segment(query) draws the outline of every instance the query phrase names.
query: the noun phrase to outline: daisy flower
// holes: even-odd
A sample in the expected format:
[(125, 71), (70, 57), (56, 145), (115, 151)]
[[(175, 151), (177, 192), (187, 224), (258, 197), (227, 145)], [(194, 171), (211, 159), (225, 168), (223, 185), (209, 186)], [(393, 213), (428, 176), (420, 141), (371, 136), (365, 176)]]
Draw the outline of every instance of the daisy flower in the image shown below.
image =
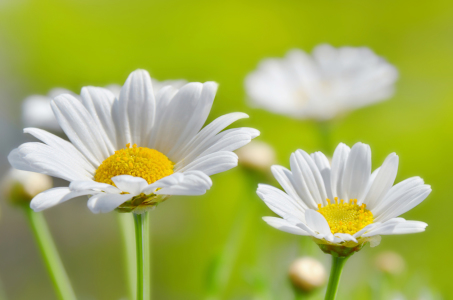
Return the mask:
[(281, 59), (272, 58), (263, 60), (255, 71), (251, 72), (245, 80), (245, 87), (252, 106), (260, 107), (275, 113), (286, 115), (300, 119), (313, 119), (321, 121), (327, 120), (345, 112), (380, 101), (387, 99), (393, 95), (394, 89), (394, 84), (398, 77), (397, 69), (368, 48), (341, 47), (337, 49), (329, 45), (320, 45), (315, 48), (311, 56), (301, 50), (295, 49), (288, 52), (285, 58)]
[(213, 82), (187, 84), (178, 89), (168, 86), (162, 88), (156, 93), (153, 88), (149, 73), (138, 69), (129, 76), (117, 98), (109, 89), (94, 87), (83, 87), (79, 99), (69, 94), (60, 95), (50, 102), (57, 120), (70, 142), (37, 128), (27, 128), (23, 131), (42, 141), (23, 144), (11, 152), (8, 158), (14, 168), (58, 177), (70, 182), (69, 186), (50, 189), (37, 195), (31, 202), (32, 210), (40, 211), (79, 196), (89, 195), (88, 207), (95, 213), (116, 210), (139, 213), (144, 212), (173, 195), (202, 195), (212, 186), (211, 175), (231, 169), (237, 165), (237, 156), (232, 152), (250, 141), (260, 133), (251, 128), (224, 129), (236, 120), (248, 117), (245, 113), (231, 113), (220, 117), (202, 129), (209, 114), (218, 85)]
[(310, 155), (299, 149), (290, 156), (291, 171), (275, 164), (272, 168), (273, 174), (285, 191), (263, 184), (259, 185), (257, 193), (267, 206), (283, 218), (269, 217), (262, 218), (270, 225), (282, 231), (304, 236), (311, 236), (320, 246), (323, 251), (329, 253), (340, 251), (340, 255), (359, 250), (368, 241), (372, 247), (380, 243), (380, 235), (393, 235), (423, 232), (428, 224), (418, 221), (407, 221), (399, 216), (421, 203), (431, 193), (431, 189), (420, 177), (412, 177), (394, 185), (398, 167), (398, 156), (394, 153), (388, 155), (381, 167), (371, 173), (371, 151), (369, 145), (358, 143), (351, 148), (342, 143), (336, 148), (331, 164), (323, 153), (317, 152)]

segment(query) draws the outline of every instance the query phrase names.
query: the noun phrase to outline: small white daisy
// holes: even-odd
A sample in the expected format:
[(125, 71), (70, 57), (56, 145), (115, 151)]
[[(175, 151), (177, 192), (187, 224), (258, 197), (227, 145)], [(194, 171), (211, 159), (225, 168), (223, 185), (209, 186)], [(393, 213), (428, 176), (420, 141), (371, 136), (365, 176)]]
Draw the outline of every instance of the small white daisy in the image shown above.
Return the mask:
[(371, 173), (371, 151), (368, 145), (358, 142), (351, 148), (341, 143), (335, 150), (331, 165), (323, 153), (317, 152), (310, 155), (299, 149), (290, 156), (291, 170), (276, 165), (272, 166), (272, 173), (286, 192), (268, 185), (260, 184), (257, 193), (267, 206), (283, 218), (267, 217), (262, 218), (270, 225), (282, 231), (305, 236), (312, 236), (324, 252), (330, 246), (357, 247), (354, 251), (359, 250), (363, 244), (369, 241), (372, 247), (380, 243), (380, 235), (389, 235), (415, 233), (424, 231), (427, 224), (419, 221), (407, 221), (399, 216), (421, 203), (431, 193), (431, 188), (420, 177), (412, 177), (393, 186), (398, 167), (398, 157), (394, 152), (387, 157), (381, 167)]
[(82, 195), (91, 195), (87, 205), (94, 213), (108, 212), (113, 210), (143, 212), (173, 195), (202, 195), (212, 186), (211, 175), (231, 169), (237, 165), (237, 156), (232, 152), (250, 141), (260, 133), (251, 128), (224, 129), (236, 120), (248, 117), (245, 113), (231, 113), (218, 118), (202, 129), (211, 109), (218, 85), (214, 82), (198, 83), (189, 83), (178, 89), (168, 85), (155, 94), (148, 71), (137, 70), (129, 76), (118, 98), (109, 90), (96, 87), (84, 87), (79, 99), (69, 94), (61, 95), (52, 100), (51, 105), (59, 124), (71, 142), (39, 129), (27, 127), (24, 131), (44, 142), (25, 143), (13, 150), (8, 157), (11, 164), (17, 169), (41, 173), (70, 181), (69, 187), (53, 188), (38, 195), (31, 201), (31, 207), (37, 212)]
[(329, 45), (320, 45), (315, 48), (311, 56), (300, 50), (295, 49), (288, 52), (284, 59), (266, 59), (259, 64), (258, 69), (248, 75), (245, 82), (245, 86), (251, 105), (263, 108), (278, 114), (282, 114), (301, 119), (313, 119), (323, 121), (334, 117), (339, 114), (391, 97), (394, 91), (394, 84), (398, 77), (397, 69), (369, 49), (364, 47), (357, 48), (349, 47), (335, 48)]

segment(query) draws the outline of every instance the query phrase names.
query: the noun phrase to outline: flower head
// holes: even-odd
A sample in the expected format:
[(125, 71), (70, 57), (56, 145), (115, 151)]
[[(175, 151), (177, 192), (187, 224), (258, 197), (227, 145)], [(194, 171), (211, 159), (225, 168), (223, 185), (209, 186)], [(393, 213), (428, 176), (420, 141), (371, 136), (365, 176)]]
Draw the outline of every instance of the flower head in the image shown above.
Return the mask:
[(137, 70), (129, 76), (118, 97), (108, 89), (95, 87), (84, 87), (79, 98), (69, 94), (60, 95), (50, 103), (59, 124), (69, 138), (70, 143), (41, 129), (29, 128), (23, 130), (44, 142), (26, 143), (13, 150), (8, 157), (11, 164), (18, 169), (46, 174), (70, 181), (69, 187), (53, 188), (38, 195), (31, 201), (31, 207), (37, 212), (78, 196), (89, 195), (88, 207), (95, 213), (115, 210), (139, 213), (149, 209), (173, 195), (202, 195), (211, 187), (212, 182), (209, 176), (232, 168), (237, 165), (237, 156), (232, 152), (250, 141), (260, 133), (251, 128), (224, 129), (235, 121), (249, 116), (242, 113), (232, 113), (218, 118), (202, 129), (210, 111), (218, 85), (213, 82), (187, 84), (178, 89), (168, 85), (154, 92), (150, 76), (145, 70)]
[(282, 114), (301, 119), (327, 120), (347, 111), (389, 98), (393, 94), (395, 82), (398, 76), (397, 69), (366, 47), (357, 48), (349, 47), (335, 48), (329, 45), (320, 45), (315, 48), (311, 56), (300, 50), (295, 49), (288, 52), (284, 59), (267, 59), (262, 61), (256, 70), (248, 75), (245, 82), (245, 86), (252, 105), (263, 108), (275, 113)]
[(2, 179), (1, 188), (4, 195), (15, 204), (24, 204), (29, 205), (30, 201), (37, 195), (42, 192), (53, 187), (52, 178), (46, 175), (32, 172), (24, 171), (19, 170), (11, 168)]
[(257, 194), (271, 209), (283, 218), (263, 217), (268, 224), (280, 230), (295, 234), (313, 237), (324, 252), (341, 252), (340, 255), (348, 256), (352, 251), (358, 251), (368, 240), (372, 247), (380, 243), (380, 235), (389, 235), (421, 232), (425, 230), (427, 223), (416, 221), (407, 221), (399, 216), (421, 203), (431, 192), (430, 186), (425, 184), (420, 177), (412, 177), (393, 186), (398, 167), (398, 156), (393, 153), (387, 157), (381, 167), (371, 173), (371, 151), (368, 145), (358, 142), (351, 149), (344, 144), (339, 144), (335, 151), (331, 165), (324, 154), (317, 152), (310, 155), (300, 149), (295, 152), (290, 157), (291, 170), (278, 166), (271, 167), (273, 174), (285, 191), (263, 184), (259, 185)]
[(257, 170), (262, 171), (268, 171), (270, 167), (274, 164), (276, 160), (276, 156), (275, 151), (272, 146), (264, 142), (260, 141), (252, 141), (252, 142), (236, 151), (239, 159), (239, 163), (246, 167)]
[(321, 262), (314, 258), (306, 256), (296, 259), (291, 265), (289, 271), (289, 276), (294, 286), (306, 293), (312, 292), (315, 289), (323, 286), (326, 282), (327, 276), (325, 269)]

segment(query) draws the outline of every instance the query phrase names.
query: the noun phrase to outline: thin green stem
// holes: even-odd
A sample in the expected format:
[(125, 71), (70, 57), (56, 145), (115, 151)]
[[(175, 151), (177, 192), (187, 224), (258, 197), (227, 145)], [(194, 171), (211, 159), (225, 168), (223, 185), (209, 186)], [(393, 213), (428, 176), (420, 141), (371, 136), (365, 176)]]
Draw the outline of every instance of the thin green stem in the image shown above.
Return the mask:
[(149, 250), (149, 246), (150, 245), (146, 246), (147, 240), (149, 243), (149, 238), (146, 237), (149, 236), (149, 224), (147, 220), (148, 216), (147, 212), (141, 214), (134, 214), (135, 227), (136, 249), (137, 282), (136, 295), (136, 300), (150, 300), (144, 297), (149, 297), (149, 283), (144, 280), (149, 280), (149, 275), (145, 274), (150, 270)]
[(348, 258), (349, 257), (343, 257), (333, 256), (332, 254), (332, 263), (330, 275), (326, 294), (325, 299), (326, 300), (334, 300), (336, 296), (338, 288), (339, 282), (344, 265)]
[(152, 291), (151, 278), (151, 256), (150, 237), (151, 239), (150, 230), (150, 219), (148, 215), (150, 213), (146, 213), (144, 224), (143, 246), (144, 252), (143, 252), (145, 260), (144, 269), (145, 267), (144, 280), (144, 299), (146, 300), (150, 300), (151, 298)]
[(327, 155), (331, 155), (331, 146), (332, 148), (331, 142), (332, 144), (331, 137), (331, 124), (327, 121), (317, 122), (318, 132), (319, 132), (320, 144), (321, 150)]
[(26, 206), (24, 210), (43, 258), (59, 299), (66, 300), (75, 300), (76, 298), (69, 279), (67, 275), (59, 255), (44, 217), (42, 213), (36, 213)]
[(129, 213), (118, 213), (117, 216), (121, 234), (122, 238), (123, 249), (124, 257), (124, 262), (125, 270), (127, 275), (129, 298), (130, 300), (134, 300), (136, 295), (136, 257), (135, 238), (134, 217)]

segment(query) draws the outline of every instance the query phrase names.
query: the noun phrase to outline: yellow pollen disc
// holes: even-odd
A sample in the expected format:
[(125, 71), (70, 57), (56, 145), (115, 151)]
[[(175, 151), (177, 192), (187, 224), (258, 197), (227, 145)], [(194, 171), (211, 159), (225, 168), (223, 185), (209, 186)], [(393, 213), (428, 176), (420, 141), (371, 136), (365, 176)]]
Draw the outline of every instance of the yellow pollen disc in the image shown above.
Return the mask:
[(105, 160), (102, 163), (96, 171), (94, 178), (95, 181), (114, 185), (114, 184), (111, 178), (120, 175), (130, 175), (136, 177), (140, 177), (146, 180), (150, 184), (162, 178), (172, 174), (174, 165), (164, 154), (156, 150), (143, 147), (138, 147), (135, 143), (131, 149), (129, 144), (127, 144), (125, 149), (121, 149), (116, 152)]
[(357, 205), (357, 199), (351, 199), (349, 202), (342, 200), (338, 204), (338, 198), (335, 196), (335, 203), (331, 203), (330, 199), (327, 199), (328, 205), (322, 207), (322, 205), (318, 203), (318, 212), (324, 216), (328, 223), (332, 233), (341, 233), (354, 234), (373, 222), (373, 214), (367, 209), (365, 204)]

